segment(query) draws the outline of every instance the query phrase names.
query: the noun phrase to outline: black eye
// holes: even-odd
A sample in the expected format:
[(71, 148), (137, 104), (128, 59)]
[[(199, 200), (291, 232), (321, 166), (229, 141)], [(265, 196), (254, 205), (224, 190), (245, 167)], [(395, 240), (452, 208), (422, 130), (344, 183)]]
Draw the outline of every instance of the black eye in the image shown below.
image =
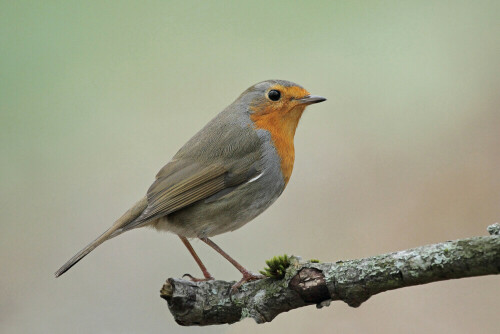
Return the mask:
[(280, 91), (276, 90), (271, 90), (268, 92), (268, 96), (270, 100), (274, 101), (278, 101), (280, 99), (281, 95)]

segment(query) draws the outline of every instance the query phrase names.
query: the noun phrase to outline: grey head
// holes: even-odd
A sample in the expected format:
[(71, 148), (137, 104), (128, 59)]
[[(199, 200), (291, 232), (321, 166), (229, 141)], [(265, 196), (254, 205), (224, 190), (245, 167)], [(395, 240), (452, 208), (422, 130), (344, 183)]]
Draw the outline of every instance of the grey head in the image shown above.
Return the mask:
[(283, 93), (282, 90), (287, 90), (287, 89), (295, 87), (307, 96), (308, 93), (302, 86), (290, 81), (273, 79), (260, 82), (252, 86), (247, 89), (232, 103), (237, 105), (246, 109), (252, 106), (262, 105), (267, 102), (269, 102), (269, 98), (268, 94), (272, 89), (277, 90)]

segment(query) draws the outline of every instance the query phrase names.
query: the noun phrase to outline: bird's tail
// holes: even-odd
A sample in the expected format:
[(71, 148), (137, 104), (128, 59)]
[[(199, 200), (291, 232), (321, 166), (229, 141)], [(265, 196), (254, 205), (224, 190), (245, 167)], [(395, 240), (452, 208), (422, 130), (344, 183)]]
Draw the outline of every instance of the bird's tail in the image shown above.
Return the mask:
[(55, 274), (56, 278), (63, 274), (97, 247), (105, 241), (120, 234), (115, 232), (122, 227), (137, 218), (144, 210), (147, 206), (147, 198), (145, 197), (139, 201), (130, 209), (117, 220), (109, 229), (79, 252), (64, 264)]

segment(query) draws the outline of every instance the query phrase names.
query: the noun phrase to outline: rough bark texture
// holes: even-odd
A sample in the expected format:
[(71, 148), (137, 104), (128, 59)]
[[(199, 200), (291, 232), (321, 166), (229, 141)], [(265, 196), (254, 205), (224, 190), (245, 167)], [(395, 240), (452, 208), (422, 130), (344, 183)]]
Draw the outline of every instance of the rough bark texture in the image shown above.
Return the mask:
[(229, 293), (233, 282), (220, 281), (194, 282), (169, 278), (161, 290), (161, 297), (165, 299), (177, 323), (181, 325), (207, 325), (233, 323), (250, 316), (258, 323), (269, 322), (279, 314), (303, 306), (315, 304), (319, 307), (328, 306), (332, 300), (341, 300), (353, 307), (358, 307), (371, 296), (389, 290), (444, 280), (500, 273), (500, 223), (487, 227), (491, 236), (469, 238), (424, 246), (413, 249), (356, 260), (340, 261), (333, 263), (320, 263), (302, 262), (299, 257), (293, 257), (284, 278), (280, 280), (266, 279), (245, 284), (234, 294)]

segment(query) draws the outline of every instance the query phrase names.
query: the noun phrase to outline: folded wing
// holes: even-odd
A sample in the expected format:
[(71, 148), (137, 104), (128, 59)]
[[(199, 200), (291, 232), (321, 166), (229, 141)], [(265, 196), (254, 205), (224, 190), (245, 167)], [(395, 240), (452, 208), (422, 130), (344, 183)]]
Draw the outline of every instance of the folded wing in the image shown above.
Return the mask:
[(257, 172), (253, 167), (245, 168), (238, 170), (228, 171), (222, 165), (216, 164), (208, 166), (202, 166), (194, 162), (174, 160), (168, 164), (158, 173), (157, 178), (148, 190), (147, 197), (148, 204), (146, 208), (139, 217), (120, 229), (116, 234), (144, 225), (155, 218), (162, 217), (186, 207), (198, 201), (209, 198), (219, 193), (233, 190), (239, 185), (251, 179)]

